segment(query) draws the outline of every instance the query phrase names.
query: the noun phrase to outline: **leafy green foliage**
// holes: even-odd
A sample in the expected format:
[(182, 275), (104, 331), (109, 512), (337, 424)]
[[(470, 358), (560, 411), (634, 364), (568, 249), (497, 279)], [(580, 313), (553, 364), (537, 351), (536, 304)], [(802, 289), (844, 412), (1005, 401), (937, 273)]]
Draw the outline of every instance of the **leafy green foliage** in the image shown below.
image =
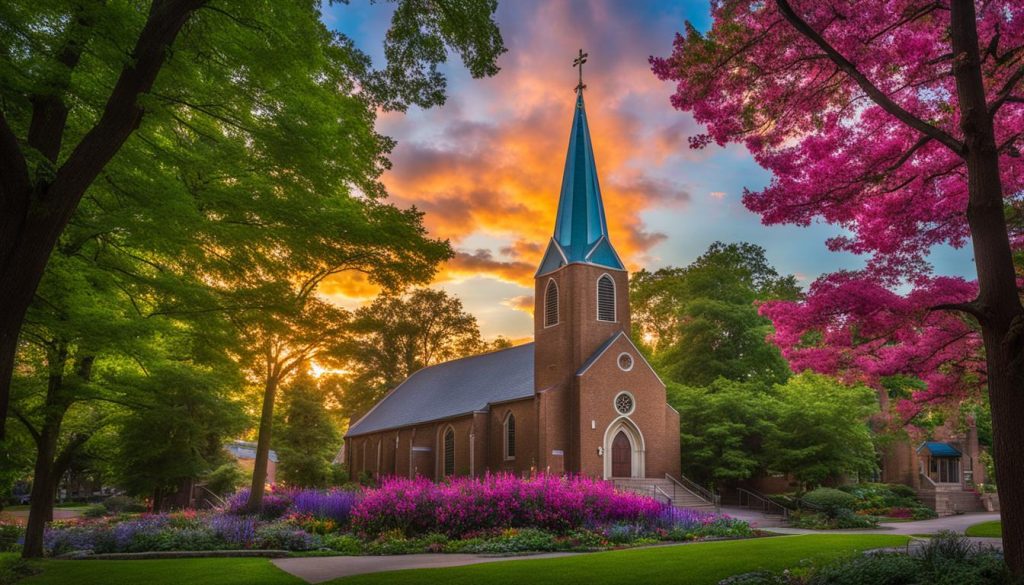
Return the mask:
[(806, 486), (817, 485), (829, 478), (873, 470), (875, 463), (875, 452), (867, 419), (877, 407), (873, 392), (867, 388), (846, 386), (828, 377), (805, 373), (790, 378), (783, 384), (765, 385), (758, 382), (738, 382), (720, 378), (704, 388), (668, 384), (669, 403), (680, 412), (681, 454), (684, 474), (699, 481), (719, 485), (752, 477), (761, 472), (789, 473)]
[(767, 464), (772, 470), (789, 473), (805, 486), (817, 485), (830, 478), (843, 474), (870, 473), (876, 466), (875, 451), (870, 430), (866, 422), (869, 416), (878, 410), (878, 404), (875, 392), (869, 388), (861, 386), (846, 386), (829, 377), (808, 373), (803, 373), (776, 387), (779, 404), (775, 428), (766, 440), (765, 451), (768, 455)]
[(367, 410), (389, 390), (416, 371), (424, 367), (483, 351), (485, 346), (481, 339), (476, 318), (464, 310), (460, 300), (444, 291), (422, 288), (405, 295), (383, 294), (370, 304), (356, 311), (350, 327), (351, 335), (343, 350), (343, 362), (351, 372), (339, 389), (338, 400), (349, 414), (356, 415)]
[(247, 481), (247, 473), (234, 461), (229, 461), (224, 463), (209, 473), (205, 479), (205, 487), (214, 494), (221, 496), (235, 492), (240, 487)]
[(852, 510), (856, 506), (858, 499), (856, 496), (834, 488), (821, 487), (811, 491), (804, 495), (802, 499), (814, 507), (820, 509), (827, 514), (834, 517), (840, 509)]
[(691, 387), (668, 382), (668, 401), (680, 413), (681, 452), (684, 474), (699, 481), (717, 485), (751, 477), (765, 469), (763, 446), (765, 439), (774, 429), (775, 399), (768, 388), (758, 382), (738, 382), (719, 378), (706, 387)]
[(183, 481), (206, 474), (222, 461), (224, 441), (243, 428), (244, 420), (240, 405), (224, 394), (226, 386), (216, 373), (193, 368), (161, 367), (150, 371), (148, 375), (131, 381), (132, 386), (143, 391), (146, 401), (144, 408), (134, 410), (120, 421), (120, 447), (119, 451), (120, 483), (130, 494), (147, 496), (163, 490), (174, 491)]
[(326, 395), (310, 375), (299, 375), (285, 390), (283, 424), (275, 444), (279, 459), (278, 473), (286, 485), (300, 487), (322, 487), (328, 485), (332, 476), (331, 462), (341, 446), (341, 437), (335, 421), (325, 407)]
[(631, 277), (630, 290), (634, 326), (640, 339), (649, 345), (655, 365), (664, 377), (682, 384), (705, 387), (719, 377), (737, 381), (784, 382), (790, 370), (778, 350), (764, 339), (771, 330), (770, 322), (758, 314), (755, 301), (796, 298), (800, 293), (793, 276), (782, 277), (769, 265), (762, 248), (747, 243), (727, 244), (716, 242), (700, 257), (686, 268), (664, 268), (652, 273), (642, 269)]

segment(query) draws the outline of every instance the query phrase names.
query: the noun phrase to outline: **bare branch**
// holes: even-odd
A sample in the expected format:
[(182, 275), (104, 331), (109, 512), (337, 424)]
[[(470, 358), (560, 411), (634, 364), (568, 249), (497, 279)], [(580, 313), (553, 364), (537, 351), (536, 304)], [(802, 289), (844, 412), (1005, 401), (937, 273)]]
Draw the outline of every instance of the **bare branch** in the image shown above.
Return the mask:
[(1008, 77), (1002, 88), (997, 95), (997, 97), (989, 107), (989, 114), (994, 117), (1000, 108), (1009, 101), (1017, 102), (1021, 99), (1011, 95), (1017, 84), (1024, 80), (1024, 64)]
[(858, 84), (863, 91), (877, 104), (889, 113), (915, 130), (938, 141), (960, 156), (964, 156), (965, 148), (961, 142), (943, 130), (928, 123), (915, 116), (896, 103), (877, 87), (848, 60), (833, 47), (817, 32), (813, 28), (797, 15), (787, 0), (775, 0), (779, 10), (795, 29), (822, 49), (836, 65)]
[(953, 311), (966, 313), (975, 317), (980, 321), (984, 320), (986, 316), (985, 312), (979, 306), (976, 301), (961, 303), (948, 303), (932, 306), (927, 309), (930, 311)]

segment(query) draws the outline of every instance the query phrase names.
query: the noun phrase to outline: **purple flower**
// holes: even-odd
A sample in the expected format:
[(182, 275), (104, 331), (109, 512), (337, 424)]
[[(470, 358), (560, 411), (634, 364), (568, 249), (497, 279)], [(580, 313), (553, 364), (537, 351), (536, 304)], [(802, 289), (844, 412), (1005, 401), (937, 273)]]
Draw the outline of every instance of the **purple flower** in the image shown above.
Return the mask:
[(256, 517), (222, 514), (212, 518), (211, 527), (216, 535), (220, 537), (230, 545), (241, 548), (250, 548), (255, 544), (258, 519)]
[(358, 498), (355, 492), (334, 489), (326, 491), (307, 489), (296, 493), (292, 501), (292, 509), (299, 514), (307, 514), (319, 519), (333, 519), (339, 526), (348, 524), (352, 508)]

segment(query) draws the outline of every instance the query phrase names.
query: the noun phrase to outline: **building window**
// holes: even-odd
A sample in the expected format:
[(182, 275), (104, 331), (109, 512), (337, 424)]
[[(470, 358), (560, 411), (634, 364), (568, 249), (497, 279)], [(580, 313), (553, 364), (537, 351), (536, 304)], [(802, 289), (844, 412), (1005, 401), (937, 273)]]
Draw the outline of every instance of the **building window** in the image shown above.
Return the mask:
[(444, 433), (443, 444), (443, 476), (449, 476), (454, 475), (455, 471), (455, 432), (450, 426)]
[(558, 287), (554, 280), (550, 279), (547, 285), (544, 298), (544, 326), (549, 327), (557, 324), (559, 320), (558, 293)]
[(633, 360), (632, 356), (628, 353), (622, 352), (618, 357), (617, 362), (620, 369), (624, 371), (630, 371), (633, 366)]
[(604, 274), (598, 279), (597, 286), (597, 318), (599, 321), (616, 322), (615, 289), (615, 285), (613, 280), (608, 274)]
[(515, 435), (516, 431), (515, 424), (515, 416), (510, 412), (507, 416), (504, 423), (504, 459), (509, 460), (515, 459)]
[(633, 396), (627, 392), (621, 392), (616, 397), (614, 401), (614, 405), (617, 412), (622, 415), (628, 415), (632, 413), (635, 408), (635, 404)]

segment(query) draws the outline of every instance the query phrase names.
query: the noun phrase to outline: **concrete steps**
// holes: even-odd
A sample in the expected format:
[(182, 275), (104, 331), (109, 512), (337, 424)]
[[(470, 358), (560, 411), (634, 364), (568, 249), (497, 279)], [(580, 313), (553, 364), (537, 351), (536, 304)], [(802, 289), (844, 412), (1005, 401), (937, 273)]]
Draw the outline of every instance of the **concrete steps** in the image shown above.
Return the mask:
[(937, 485), (924, 487), (918, 490), (918, 497), (926, 505), (934, 509), (939, 516), (947, 516), (972, 512), (985, 512), (985, 508), (978, 494), (974, 492), (965, 490), (957, 485), (949, 486)]
[(652, 497), (660, 501), (669, 501), (674, 507), (712, 511), (716, 510), (714, 504), (666, 478), (623, 478), (610, 480), (617, 489), (628, 491)]

